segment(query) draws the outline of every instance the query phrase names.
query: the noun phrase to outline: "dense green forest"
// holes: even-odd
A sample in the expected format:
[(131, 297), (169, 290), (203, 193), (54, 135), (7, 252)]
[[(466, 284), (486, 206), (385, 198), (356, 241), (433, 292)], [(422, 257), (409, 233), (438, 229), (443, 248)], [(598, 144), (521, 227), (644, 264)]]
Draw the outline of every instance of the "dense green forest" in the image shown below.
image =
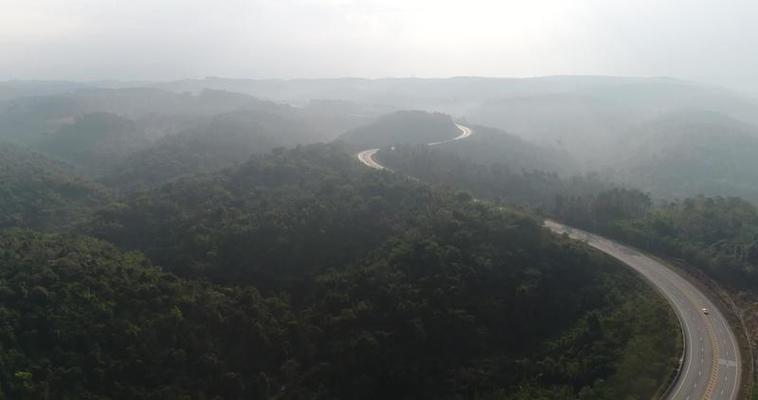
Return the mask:
[(47, 154), (77, 166), (86, 174), (95, 176), (101, 174), (110, 169), (121, 159), (136, 151), (146, 148), (149, 144), (145, 131), (140, 129), (133, 120), (114, 114), (101, 112), (85, 114), (75, 118), (71, 124), (65, 124), (42, 140), (37, 147)]
[[(377, 398), (521, 399), (526, 398), (647, 398), (663, 384), (678, 355), (677, 321), (664, 302), (625, 267), (576, 243), (549, 234), (529, 215), (474, 200), (468, 194), (428, 186), (403, 176), (364, 169), (342, 145), (314, 145), (262, 154), (226, 170), (191, 175), (154, 187), (117, 194), (67, 173), (69, 167), (10, 145), (6, 155), (49, 167), (37, 173), (49, 181), (42, 186), (53, 193), (39, 199), (39, 210), (55, 206), (72, 213), (63, 224), (56, 214), (29, 211), (36, 223), (8, 225), (62, 231), (56, 234), (10, 229), (0, 234), (0, 292), (4, 325), (0, 331), (0, 392), (6, 398), (277, 398), (288, 399)], [(4, 191), (38, 190), (19, 179), (2, 181)], [(66, 186), (76, 183), (92, 195), (67, 198)], [(18, 176), (34, 169), (18, 167), (8, 173)], [(2, 206), (25, 204), (7, 196)]]
[(315, 128), (304, 116), (264, 111), (249, 110), (221, 114), (214, 117), (209, 121), (187, 130), (163, 137), (147, 148), (129, 155), (107, 171), (99, 180), (113, 188), (133, 190), (142, 187), (152, 187), (181, 176), (214, 171), (243, 162), (253, 154), (266, 153), (275, 148), (310, 142), (320, 134), (322, 128)]
[(719, 113), (689, 110), (665, 114), (631, 129), (621, 141), (623, 149), (616, 157), (613, 176), (616, 180), (652, 193), (658, 198), (673, 199), (691, 197), (698, 195), (713, 196), (739, 196), (753, 202), (758, 201), (758, 175), (754, 174), (758, 167), (758, 127)]
[(51, 159), (39, 153), (10, 144), (0, 144), (0, 228), (19, 227), (39, 229), (65, 229), (73, 224), (80, 223), (83, 218), (91, 213), (109, 199), (109, 193), (105, 188), (77, 176), (72, 166)]
[(434, 149), (455, 155), (463, 159), (483, 164), (505, 164), (514, 172), (539, 170), (543, 171), (560, 172), (565, 175), (579, 172), (579, 164), (564, 150), (554, 147), (541, 146), (524, 140), (519, 137), (497, 129), (478, 125), (469, 124), (468, 126), (476, 133), (464, 140), (454, 141), (440, 144)]
[(579, 227), (606, 235), (657, 254), (688, 262), (728, 286), (751, 290), (758, 282), (758, 211), (754, 203), (735, 197), (713, 197), (699, 196), (680, 200), (654, 201), (649, 193), (616, 185), (601, 175), (567, 176), (536, 170), (515, 170), (505, 163), (493, 162), (478, 162), (426, 146), (397, 146), (379, 152), (377, 158), (385, 165), (425, 181), (450, 187), (466, 189), (478, 196), (525, 208)]
[(758, 283), (758, 210), (755, 205), (739, 198), (715, 197), (698, 197), (669, 202), (654, 206), (648, 194), (632, 189), (617, 189), (592, 195), (560, 198), (554, 215), (569, 223), (614, 237), (655, 253), (684, 260), (701, 269), (714, 278), (730, 286), (753, 291)]
[(175, 93), (152, 88), (97, 89), (92, 88), (54, 95), (19, 97), (0, 103), (0, 141), (25, 146), (76, 167), (77, 173), (98, 181), (117, 190), (133, 190), (143, 187), (151, 187), (181, 176), (213, 171), (243, 162), (253, 153), (265, 153), (276, 147), (285, 147), (331, 140), (343, 132), (370, 122), (381, 110), (343, 102), (316, 101), (297, 107), (272, 102), (233, 92), (203, 89), (197, 93)]
[[(520, 156), (518, 146), (512, 152), (514, 157), (504, 157), (499, 160), (485, 157), (483, 162), (480, 156), (488, 152), (489, 143), (486, 139), (473, 145), (460, 146), (458, 142), (438, 146), (412, 145), (395, 146), (391, 149), (385, 149), (377, 153), (376, 158), (393, 170), (404, 173), (430, 183), (469, 191), (477, 196), (505, 203), (513, 206), (526, 207), (532, 210), (549, 213), (554, 209), (556, 196), (561, 195), (570, 195), (575, 196), (593, 194), (614, 187), (611, 183), (596, 174), (588, 174), (583, 176), (560, 174), (554, 170), (536, 167), (547, 165), (550, 152), (537, 150), (527, 145)], [(471, 140), (479, 134), (478, 129)], [(528, 169), (528, 164), (535, 168)]]
[(461, 133), (449, 115), (438, 113), (432, 113), (421, 111), (400, 111), (382, 116), (370, 124), (353, 129), (340, 136), (339, 140), (349, 144), (353, 149), (360, 150), (383, 147), (398, 144), (422, 144), (447, 140), (457, 136)]
[[(177, 94), (155, 89), (87, 89), (65, 94), (13, 98), (0, 113), (0, 139), (17, 143), (0, 146), (0, 314), (0, 398), (386, 399), (648, 399), (663, 387), (681, 352), (676, 317), (643, 281), (614, 260), (543, 229), (534, 212), (554, 212), (559, 195), (578, 199), (613, 187), (596, 176), (567, 178), (550, 170), (573, 171), (573, 161), (563, 151), (537, 146), (497, 130), (476, 126), (479, 136), (461, 148), (445, 144), (432, 149), (422, 143), (448, 139), (461, 133), (449, 115), (416, 111), (391, 113), (365, 124), (385, 107), (322, 100), (295, 107), (222, 91)], [(354, 150), (366, 146), (386, 147), (378, 156), (403, 174), (373, 171), (356, 162)], [(338, 137), (334, 144), (307, 144)], [(491, 205), (468, 194), (499, 201)]]

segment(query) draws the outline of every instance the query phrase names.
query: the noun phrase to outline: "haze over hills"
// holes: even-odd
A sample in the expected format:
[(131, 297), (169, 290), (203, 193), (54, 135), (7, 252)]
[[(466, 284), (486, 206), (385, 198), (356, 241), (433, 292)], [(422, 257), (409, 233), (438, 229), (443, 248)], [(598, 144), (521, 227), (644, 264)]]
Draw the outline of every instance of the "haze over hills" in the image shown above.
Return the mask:
[(692, 194), (739, 196), (758, 202), (758, 157), (758, 126), (748, 124), (722, 114), (696, 110), (691, 110), (667, 114), (629, 130), (621, 144), (626, 150), (618, 155), (619, 162), (613, 165), (619, 172), (618, 180), (668, 198), (682, 198)]
[(219, 114), (245, 110), (267, 111), (274, 113), (301, 113), (321, 122), (320, 127), (330, 127), (327, 123), (332, 122), (334, 131), (332, 138), (355, 124), (348, 122), (352, 119), (364, 121), (377, 113), (369, 107), (363, 108), (354, 106), (349, 114), (330, 106), (328, 102), (317, 102), (298, 108), (263, 100), (239, 93), (214, 90), (203, 90), (195, 94), (170, 92), (154, 88), (131, 87), (119, 89), (90, 88), (72, 91), (64, 90), (56, 94), (17, 97), (7, 101), (0, 111), (0, 135), (9, 139), (31, 144), (63, 125), (70, 123), (73, 118), (87, 113), (106, 112), (132, 119), (143, 126), (154, 138), (186, 128)]
[(162, 84), (161, 87), (177, 90), (199, 90), (204, 87), (231, 88), (258, 96), (284, 102), (301, 103), (313, 98), (332, 98), (370, 104), (386, 104), (401, 108), (443, 112), (470, 122), (502, 129), (512, 134), (546, 145), (563, 147), (590, 169), (598, 167), (609, 161), (608, 153), (614, 151), (621, 135), (640, 121), (682, 109), (699, 109), (719, 112), (747, 122), (758, 123), (758, 106), (752, 98), (729, 90), (674, 79), (573, 76), (518, 79), (473, 78), (429, 79), (385, 79), (371, 80), (353, 79), (270, 81), (210, 79)]
[(2, 183), (0, 187), (0, 228), (18, 227), (36, 229), (64, 230), (91, 214), (97, 207), (110, 199), (108, 191), (104, 188), (77, 175), (73, 166), (51, 159), (39, 153), (30, 151), (13, 145), (0, 144), (0, 176)]
[[(607, 152), (614, 149), (618, 139), (631, 127), (643, 120), (655, 118), (663, 114), (684, 109), (697, 109), (717, 112), (751, 123), (758, 123), (758, 108), (754, 98), (728, 90), (687, 81), (663, 78), (639, 78), (580, 76), (554, 76), (550, 77), (514, 79), (463, 77), (447, 79), (386, 79), (254, 80), (214, 78), (170, 82), (140, 83), (142, 85), (170, 90), (179, 93), (199, 93), (207, 89), (227, 90), (285, 103), (304, 105), (313, 100), (330, 99), (384, 108), (384, 112), (401, 109), (417, 109), (447, 113), (470, 122), (502, 129), (508, 132), (542, 144), (562, 146), (590, 168), (595, 168), (608, 160)], [(109, 82), (113, 86), (129, 87), (129, 83)]]
[(758, 2), (693, 0), (529, 0), (333, 0), (173, 1), (5, 0), (0, 17), (0, 400), (742, 400), (758, 400), (758, 95)]
[(246, 161), (252, 155), (266, 153), (277, 147), (287, 147), (329, 140), (340, 130), (339, 126), (351, 126), (362, 118), (352, 116), (332, 118), (332, 113), (312, 113), (286, 107), (281, 110), (244, 110), (220, 114), (187, 130), (162, 137), (146, 148), (128, 155), (106, 172), (102, 178), (104, 182), (121, 187), (152, 186), (181, 176), (214, 171)]
[(459, 130), (449, 115), (419, 111), (400, 111), (395, 113), (382, 116), (370, 124), (353, 129), (341, 135), (338, 139), (347, 143), (356, 149), (362, 149), (383, 147), (395, 144), (425, 144), (431, 142), (439, 142), (447, 140), (460, 134)]
[[(605, 174), (611, 171), (624, 182), (644, 187), (661, 197), (717, 193), (707, 187), (711, 185), (722, 194), (754, 196), (749, 177), (737, 178), (740, 182), (716, 182), (720, 178), (698, 176), (703, 170), (682, 168), (679, 173), (685, 180), (709, 180), (709, 185), (690, 185), (664, 190), (675, 177), (657, 179), (635, 166), (633, 160), (646, 164), (644, 153), (659, 145), (652, 141), (646, 149), (635, 143), (634, 137), (645, 134), (646, 126), (672, 113), (688, 112), (693, 118), (699, 109), (706, 115), (714, 112), (747, 124), (758, 123), (758, 107), (753, 98), (723, 89), (670, 79), (575, 76), (557, 76), (544, 78), (506, 79), (464, 77), (447, 79), (414, 79), (245, 80), (214, 78), (168, 82), (138, 82), (144, 88), (131, 88), (129, 82), (95, 82), (84, 84), (57, 82), (7, 82), (0, 86), (25, 96), (6, 101), (5, 112), (0, 112), (0, 135), (6, 140), (35, 146), (82, 115), (95, 112), (109, 112), (134, 121), (137, 130), (152, 140), (175, 133), (196, 131), (209, 126), (223, 114), (246, 110), (254, 110), (297, 120), (315, 129), (308, 137), (298, 134), (290, 138), (268, 134), (263, 142), (231, 140), (229, 148), (239, 145), (239, 155), (229, 159), (241, 162), (251, 145), (264, 152), (273, 147), (330, 140), (350, 129), (365, 125), (378, 116), (394, 110), (408, 108), (447, 113), (453, 117), (519, 137), (553, 153), (534, 156), (536, 162), (525, 162), (529, 151), (513, 151), (508, 157), (513, 168), (538, 169), (566, 174), (599, 171)], [(497, 161), (498, 152), (525, 147), (506, 139), (499, 140), (493, 135), (479, 151), (464, 147), (477, 146), (477, 137), (469, 143), (452, 143), (444, 146), (456, 154), (478, 162)], [(398, 140), (404, 136), (402, 125), (390, 129), (396, 137), (387, 143), (377, 142), (368, 147), (405, 142), (412, 143), (417, 139)], [(749, 171), (752, 165), (740, 164), (750, 156), (733, 160), (735, 170)], [(684, 139), (690, 130), (680, 129), (670, 135)], [(710, 123), (711, 135), (718, 135), (722, 128)], [(735, 137), (724, 132), (725, 147)], [(192, 164), (198, 162), (182, 161), (176, 167)], [(115, 160), (133, 152), (124, 150)], [(417, 143), (431, 142), (419, 136)], [(711, 153), (704, 159), (721, 156)], [(521, 152), (519, 162), (512, 157)], [(439, 139), (446, 135), (440, 129)]]
[[(348, 129), (367, 123), (378, 113), (378, 109), (337, 101), (314, 101), (302, 108), (262, 100), (243, 94), (213, 90), (204, 90), (197, 94), (178, 94), (154, 88), (135, 88), (113, 89), (88, 88), (50, 95), (14, 98), (8, 101), (0, 111), (0, 140), (29, 147), (75, 166), (81, 174), (125, 187), (156, 184), (182, 175), (215, 170), (244, 161), (252, 154), (267, 152), (276, 147), (329, 141)], [(56, 86), (66, 90), (70, 86)]]
[[(45, 317), (46, 327), (76, 338), (86, 330), (102, 329), (130, 346), (143, 340), (141, 350), (117, 354), (105, 342), (95, 342), (108, 353), (101, 372), (139, 396), (173, 393), (264, 397), (284, 391), (290, 397), (385, 398), (414, 393), (423, 398), (474, 398), (486, 392), (491, 399), (554, 398), (618, 398), (622, 392), (645, 399), (660, 389), (679, 351), (673, 316), (639, 279), (606, 258), (546, 233), (532, 217), (546, 213), (595, 228), (628, 220), (645, 228), (654, 203), (646, 194), (619, 186), (636, 185), (662, 198), (706, 192), (750, 195), (751, 174), (735, 174), (734, 169), (752, 169), (754, 127), (734, 116), (749, 109), (750, 102), (719, 90), (666, 80), (560, 77), (518, 81), (461, 78), (446, 80), (343, 80), (278, 82), (294, 86), (273, 100), (225, 90), (229, 82), (191, 92), (166, 91), (166, 84), (143, 83), (143, 88), (89, 88), (6, 100), (0, 113), (0, 139), (19, 144), (6, 146), (3, 167), (9, 178), (0, 185), (4, 226), (63, 232), (64, 236), (18, 231), (3, 232), (10, 280), (34, 287), (40, 307), (13, 306), (13, 312), (47, 316), (64, 312), (49, 305), (72, 306), (65, 296), (77, 281), (44, 281), (47, 269), (33, 269), (33, 276), (15, 274), (24, 251), (76, 270), (77, 279), (106, 283), (118, 297), (116, 308), (145, 312), (140, 304), (129, 301), (131, 284), (85, 262), (98, 254), (96, 265), (152, 277), (136, 287), (146, 291), (168, 290), (155, 314), (168, 338), (152, 341), (141, 336), (157, 329), (150, 321), (114, 314), (106, 325), (81, 317), (77, 327), (63, 328)], [(75, 387), (60, 383), (65, 370), (86, 361), (78, 348), (59, 342), (65, 356), (50, 362), (58, 369), (48, 371), (33, 349), (48, 346), (43, 340), (15, 344), (25, 352), (14, 361), (20, 375), (0, 391), (28, 396), (51, 388), (80, 397), (110, 392), (114, 384), (79, 376), (85, 384)], [(368, 171), (354, 158), (356, 151), (379, 147), (376, 158), (395, 172)], [(136, 357), (152, 365), (170, 365), (164, 372), (172, 384), (146, 383)], [(258, 322), (251, 334), (263, 338), (229, 349), (227, 339), (250, 324), (248, 317)], [(213, 353), (215, 367), (200, 366), (201, 376), (181, 368), (185, 363), (202, 364)], [(262, 351), (270, 356), (254, 366), (239, 362), (240, 352), (250, 357)], [(15, 319), (7, 335), (28, 335), (23, 319)], [(171, 335), (215, 336), (198, 342), (176, 342)], [(729, 267), (707, 272), (731, 278), (740, 268)], [(205, 310), (190, 299), (216, 295)], [(510, 127), (506, 130), (473, 122), (477, 117)], [(450, 142), (462, 132), (459, 122), (473, 135)], [(246, 304), (235, 318), (230, 304)], [(706, 104), (704, 109), (684, 108), (689, 104)], [(583, 152), (574, 151), (564, 138), (579, 146)], [(128, 375), (114, 366), (130, 365)], [(97, 291), (98, 305), (108, 295)], [(593, 360), (576, 368), (578, 359)]]
[(539, 145), (499, 129), (470, 124), (471, 129), (477, 133), (464, 141), (452, 141), (439, 144), (435, 149), (483, 164), (500, 164), (507, 165), (512, 171), (540, 171), (558, 173), (564, 176), (581, 173), (580, 165), (574, 157), (564, 149), (557, 146)]
[[(117, 392), (148, 398), (170, 393), (214, 396), (257, 397), (286, 393), (290, 399), (318, 396), (384, 398), (413, 393), (424, 398), (453, 396), (474, 398), (483, 392), (500, 399), (536, 396), (572, 396), (580, 391), (609, 399), (631, 390), (644, 396), (659, 389), (659, 377), (671, 368), (677, 349), (673, 315), (642, 281), (612, 261), (545, 232), (527, 215), (473, 201), (466, 194), (436, 189), (396, 174), (383, 174), (363, 168), (342, 144), (321, 144), (256, 155), (240, 165), (218, 171), (186, 172), (183, 178), (135, 192), (111, 191), (75, 175), (75, 169), (14, 145), (0, 152), (2, 227), (63, 232), (57, 235), (12, 229), (1, 232), (0, 273), (5, 283), (0, 288), (7, 323), (0, 331), (9, 345), (0, 352), (10, 368), (0, 372), (8, 382), (0, 391), (20, 397), (36, 397), (49, 391), (81, 398)], [(77, 367), (96, 362), (99, 372), (94, 376)], [(204, 146), (187, 148), (187, 154), (203, 154)], [(571, 366), (581, 359), (594, 360), (581, 369)], [(643, 328), (647, 323), (665, 328), (652, 332)], [(638, 362), (654, 365), (639, 372)], [(633, 309), (645, 303), (644, 314)], [(542, 260), (530, 267), (534, 255)], [(513, 322), (530, 320), (516, 328)], [(149, 379), (158, 373), (166, 379)]]

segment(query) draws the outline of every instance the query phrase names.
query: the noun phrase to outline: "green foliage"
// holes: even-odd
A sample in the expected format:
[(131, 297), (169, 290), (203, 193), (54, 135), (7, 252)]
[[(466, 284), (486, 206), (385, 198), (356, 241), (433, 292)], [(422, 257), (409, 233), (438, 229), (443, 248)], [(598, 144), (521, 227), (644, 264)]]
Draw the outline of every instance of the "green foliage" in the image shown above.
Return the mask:
[[(575, 196), (596, 192), (611, 186), (594, 175), (565, 178), (553, 171), (559, 170), (565, 174), (565, 169), (557, 168), (561, 161), (545, 161), (553, 155), (551, 151), (534, 147), (510, 137), (505, 134), (484, 133), (485, 139), (479, 138), (481, 129), (477, 128), (474, 135), (463, 141), (450, 143), (432, 147), (424, 145), (418, 146), (396, 146), (391, 150), (382, 150), (376, 155), (382, 164), (392, 169), (420, 179), (425, 182), (467, 190), (481, 197), (536, 210), (548, 211), (554, 209), (556, 196), (560, 194)], [(500, 161), (496, 160), (487, 148), (498, 149), (507, 145), (510, 149)], [(476, 141), (468, 145), (469, 141)]]
[(497, 129), (476, 125), (467, 125), (475, 132), (465, 140), (453, 141), (427, 148), (431, 150), (438, 151), (455, 155), (463, 159), (486, 165), (493, 164), (507, 165), (510, 170), (515, 172), (536, 170), (543, 171), (558, 172), (565, 176), (575, 172), (579, 169), (576, 161), (566, 152), (555, 148), (537, 145), (524, 140), (519, 137)]
[(612, 220), (639, 218), (645, 216), (652, 206), (652, 202), (649, 195), (636, 189), (629, 189), (615, 188), (594, 194), (582, 196), (565, 196), (560, 194), (556, 196), (555, 207), (553, 211), (554, 215), (570, 223), (582, 226), (592, 226)]
[[(551, 235), (527, 214), (482, 203), (466, 193), (434, 188), (402, 175), (366, 170), (342, 145), (315, 145), (257, 155), (238, 166), (247, 156), (286, 142), (307, 141), (325, 134), (309, 125), (326, 114), (281, 106), (227, 93), (206, 92), (196, 96), (138, 89), (79, 93), (54, 100), (20, 101), (17, 115), (45, 115), (35, 129), (58, 133), (43, 148), (98, 175), (107, 170), (104, 181), (125, 192), (112, 194), (70, 174), (68, 167), (13, 147), (1, 152), (3, 228), (14, 226), (65, 231), (67, 235), (7, 230), (0, 234), (0, 398), (259, 399), (414, 398), (425, 399), (586, 399), (649, 398), (669, 373), (678, 349), (675, 319), (663, 302), (640, 279), (612, 260), (571, 241)], [(456, 174), (447, 182), (522, 204), (551, 204), (559, 177), (550, 173), (511, 173), (507, 166), (494, 165)], [(460, 133), (447, 115), (411, 112), (392, 115), (352, 135), (359, 139), (419, 143), (447, 139)], [(634, 208), (609, 206), (623, 196), (610, 196), (600, 216), (628, 215)], [(443, 152), (440, 171), (453, 171), (467, 162)], [(144, 150), (129, 146), (175, 131)], [(576, 181), (559, 184), (581, 194), (584, 187)], [(128, 113), (130, 117), (90, 113), (93, 109)], [(433, 176), (434, 162), (423, 166)]]
[(3, 345), (0, 351), (0, 392), (3, 398), (119, 398), (142, 399), (181, 398), (267, 398), (278, 392), (283, 384), (278, 369), (287, 361), (294, 319), (280, 298), (263, 299), (254, 288), (221, 288), (198, 282), (189, 282), (161, 272), (138, 254), (118, 252), (114, 247), (92, 239), (12, 231), (0, 234), (0, 287), (2, 324), (0, 334)]
[(422, 144), (447, 140), (457, 136), (461, 133), (454, 123), (450, 116), (439, 113), (430, 113), (422, 111), (399, 111), (379, 118), (371, 124), (350, 130), (338, 138), (354, 148), (362, 150), (372, 148), (378, 148), (396, 144)]
[(242, 166), (216, 174), (183, 179), (149, 191), (135, 193), (99, 212), (97, 219), (85, 228), (87, 232), (127, 248), (141, 250), (163, 267), (183, 275), (208, 276), (223, 280), (252, 282), (285, 281), (287, 276), (304, 277), (309, 270), (342, 265), (374, 249), (391, 233), (401, 231), (413, 225), (415, 219), (444, 205), (441, 195), (408, 180), (365, 170), (347, 153), (337, 146), (318, 145), (254, 157)]
[(63, 229), (72, 224), (80, 222), (93, 211), (93, 207), (107, 202), (109, 197), (107, 191), (97, 185), (77, 177), (71, 173), (71, 168), (62, 163), (51, 160), (40, 154), (11, 145), (0, 145), (0, 228), (15, 227), (24, 227), (40, 229)]
[(758, 201), (758, 177), (755, 173), (758, 167), (758, 127), (754, 126), (715, 112), (699, 111), (683, 111), (667, 114), (644, 124), (631, 132), (624, 142), (624, 154), (614, 166), (618, 171), (619, 178), (653, 193), (657, 196), (670, 199), (682, 198), (699, 195), (714, 196), (740, 196), (753, 201)]
[(38, 147), (45, 152), (56, 157), (81, 167), (83, 171), (91, 175), (96, 175), (103, 172), (125, 156), (148, 145), (145, 133), (139, 130), (135, 122), (127, 118), (108, 113), (91, 113), (76, 118), (73, 123), (64, 125), (41, 143)]
[(618, 238), (655, 253), (685, 260), (702, 269), (711, 276), (727, 284), (749, 289), (758, 283), (758, 211), (754, 205), (738, 198), (708, 197), (702, 196), (668, 203), (650, 209), (650, 200), (636, 191), (617, 192), (616, 201), (618, 206), (625, 205), (630, 211), (617, 213), (586, 212), (596, 208), (594, 199), (574, 198), (564, 202), (564, 207), (556, 212), (559, 217), (578, 225)]
[[(282, 396), (293, 398), (485, 398), (526, 385), (550, 393), (597, 393), (596, 398), (613, 398), (616, 388), (634, 381), (640, 398), (651, 395), (671, 366), (667, 361), (676, 354), (676, 325), (674, 317), (640, 280), (616, 263), (576, 245), (556, 239), (527, 216), (483, 204), (464, 194), (434, 190), (405, 177), (364, 169), (338, 146), (318, 145), (258, 156), (237, 168), (207, 176), (184, 179), (156, 189), (136, 193), (100, 212), (85, 231), (123, 247), (139, 250), (167, 270), (188, 278), (207, 278), (222, 286), (255, 287), (266, 296), (285, 296), (295, 317), (302, 353), (292, 351), (285, 367), (290, 380)], [(637, 315), (636, 305), (659, 311)], [(644, 330), (644, 323), (656, 323), (664, 329)]]
[(153, 187), (179, 177), (211, 172), (246, 161), (253, 154), (261, 154), (266, 153), (277, 147), (314, 142), (327, 134), (321, 128), (313, 126), (309, 118), (298, 110), (280, 106), (281, 109), (269, 110), (249, 110), (223, 114), (213, 117), (209, 122), (200, 124), (190, 129), (162, 138), (148, 148), (130, 155), (124, 160), (109, 170), (101, 180), (109, 186), (129, 190)]
[(331, 140), (344, 131), (364, 123), (379, 111), (366, 111), (355, 105), (348, 111), (345, 103), (315, 102), (304, 107), (297, 107), (260, 100), (243, 94), (217, 90), (199, 90), (197, 94), (177, 93), (151, 88), (125, 88), (121, 89), (89, 89), (49, 96), (16, 98), (0, 105), (0, 139), (29, 146), (78, 167), (80, 172), (118, 189), (132, 190), (141, 187), (151, 187), (181, 176), (213, 171), (245, 161), (253, 153), (265, 153), (276, 147)]

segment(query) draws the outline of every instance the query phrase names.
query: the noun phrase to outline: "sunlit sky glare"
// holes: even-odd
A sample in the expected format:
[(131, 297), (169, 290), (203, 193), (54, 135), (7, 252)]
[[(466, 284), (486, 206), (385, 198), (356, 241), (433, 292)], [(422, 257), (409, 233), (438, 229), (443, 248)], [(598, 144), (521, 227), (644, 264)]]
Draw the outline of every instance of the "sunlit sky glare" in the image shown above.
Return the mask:
[(213, 76), (260, 78), (388, 77), (395, 76), (441, 77), (467, 75), (514, 77), (569, 74), (669, 76), (755, 90), (758, 86), (758, 2), (750, 0), (461, 0), (0, 0), (0, 79), (159, 80)]

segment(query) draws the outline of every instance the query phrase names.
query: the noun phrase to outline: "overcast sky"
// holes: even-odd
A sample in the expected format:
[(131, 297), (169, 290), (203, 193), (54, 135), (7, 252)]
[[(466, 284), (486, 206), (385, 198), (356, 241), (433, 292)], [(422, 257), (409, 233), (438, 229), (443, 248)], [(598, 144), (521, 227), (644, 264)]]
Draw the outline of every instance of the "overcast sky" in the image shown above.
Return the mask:
[(519, 77), (561, 74), (589, 74), (679, 77), (752, 90), (758, 89), (758, 1), (743, 0), (357, 0), (0, 0), (0, 79), (92, 79), (159, 80), (212, 76), (261, 78), (385, 77), (394, 76), (442, 77), (466, 75)]

